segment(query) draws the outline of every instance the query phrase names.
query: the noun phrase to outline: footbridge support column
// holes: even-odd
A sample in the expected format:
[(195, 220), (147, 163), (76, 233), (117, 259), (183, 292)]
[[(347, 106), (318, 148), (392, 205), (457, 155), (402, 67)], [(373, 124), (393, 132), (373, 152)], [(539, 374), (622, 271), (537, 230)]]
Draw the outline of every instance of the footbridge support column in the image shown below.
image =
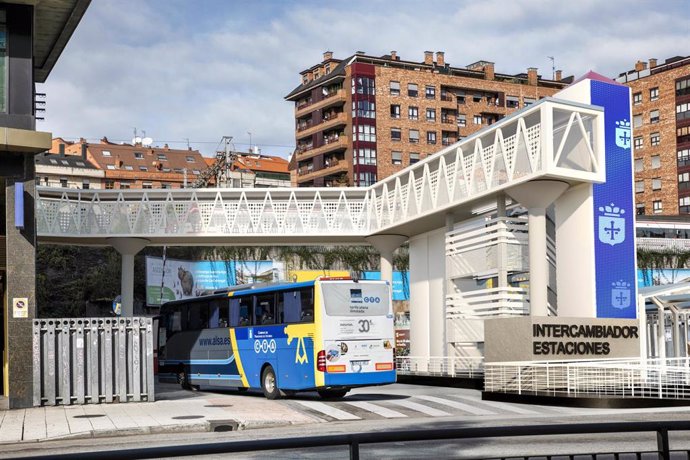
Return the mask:
[(108, 243), (118, 251), (121, 255), (121, 316), (133, 316), (133, 300), (134, 278), (134, 256), (150, 243), (149, 240), (141, 238), (109, 238)]
[(569, 184), (561, 181), (547, 180), (537, 180), (518, 185), (508, 190), (508, 194), (528, 209), (528, 224), (529, 228), (528, 239), (529, 248), (530, 298), (530, 315), (535, 316), (548, 316), (548, 302), (547, 293), (549, 278), (549, 268), (547, 254), (546, 209), (551, 204), (568, 189)]
[(395, 250), (408, 240), (408, 237), (403, 235), (389, 234), (377, 235), (367, 237), (366, 239), (380, 254), (380, 263), (381, 279), (389, 282), (392, 288), (393, 278), (393, 258)]

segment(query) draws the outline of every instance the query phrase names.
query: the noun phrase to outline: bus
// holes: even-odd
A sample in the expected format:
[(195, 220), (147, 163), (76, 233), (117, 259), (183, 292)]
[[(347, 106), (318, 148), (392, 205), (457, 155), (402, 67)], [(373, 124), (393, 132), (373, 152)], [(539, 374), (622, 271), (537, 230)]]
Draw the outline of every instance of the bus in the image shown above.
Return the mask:
[(267, 399), (276, 399), (303, 391), (317, 391), (322, 398), (341, 398), (353, 387), (390, 384), (396, 381), (394, 358), (394, 322), (390, 285), (385, 281), (371, 281), (321, 277), (312, 281), (289, 283), (269, 283), (237, 286), (206, 296), (169, 302), (162, 305), (158, 320), (159, 328), (158, 358), (159, 380), (180, 383), (184, 389), (196, 389), (203, 386), (262, 390)]

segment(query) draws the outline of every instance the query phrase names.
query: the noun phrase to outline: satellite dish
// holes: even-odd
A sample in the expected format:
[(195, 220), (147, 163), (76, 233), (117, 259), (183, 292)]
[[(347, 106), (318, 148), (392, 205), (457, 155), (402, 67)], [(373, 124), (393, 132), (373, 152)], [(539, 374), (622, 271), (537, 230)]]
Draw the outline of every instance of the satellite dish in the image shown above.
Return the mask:
[(134, 137), (132, 140), (132, 144), (137, 145), (135, 144), (140, 144), (142, 142), (142, 138), (140, 137)]
[(149, 137), (144, 137), (146, 138), (141, 139), (141, 142), (143, 146), (149, 146), (153, 143), (153, 139)]

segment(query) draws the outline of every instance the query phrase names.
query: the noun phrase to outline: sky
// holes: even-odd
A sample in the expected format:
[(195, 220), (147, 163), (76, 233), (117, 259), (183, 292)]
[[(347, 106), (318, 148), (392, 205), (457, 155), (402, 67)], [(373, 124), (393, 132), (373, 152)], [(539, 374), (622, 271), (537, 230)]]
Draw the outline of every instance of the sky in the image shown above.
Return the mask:
[(234, 149), (246, 152), (251, 144), (260, 147), (263, 154), (287, 157), (294, 149), (294, 105), (283, 98), (301, 82), (299, 72), (321, 62), (324, 51), (331, 50), (335, 58), (344, 59), (358, 50), (377, 57), (395, 50), (403, 60), (422, 62), (424, 50), (444, 51), (447, 64), (458, 68), (480, 60), (495, 61), (496, 73), (515, 74), (535, 66), (544, 78), (552, 78), (551, 55), (564, 76), (579, 76), (590, 70), (612, 77), (633, 68), (635, 61), (690, 55), (690, 0), (578, 0), (574, 1), (520, 0), (339, 0), (93, 0), (45, 84), (37, 85), (37, 91), (47, 93), (46, 121), (37, 123), (37, 129), (74, 141), (82, 137), (94, 143), (104, 136), (115, 142), (131, 142), (135, 131), (154, 139), (154, 145), (198, 149), (206, 156), (213, 156), (223, 135), (232, 136)]

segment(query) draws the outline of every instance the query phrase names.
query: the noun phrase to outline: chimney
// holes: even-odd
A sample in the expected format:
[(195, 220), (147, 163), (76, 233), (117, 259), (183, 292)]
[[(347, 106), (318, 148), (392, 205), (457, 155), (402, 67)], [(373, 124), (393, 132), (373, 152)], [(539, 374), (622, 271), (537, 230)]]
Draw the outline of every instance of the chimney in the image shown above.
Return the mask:
[(100, 143), (103, 144), (109, 144), (109, 142), (107, 138), (107, 136), (106, 138), (105, 136), (101, 138)]
[(87, 144), (81, 144), (81, 156), (83, 160), (86, 160), (87, 158)]
[(483, 70), (485, 75), (485, 79), (488, 80), (494, 80), (495, 78), (494, 67), (494, 63), (488, 63), (484, 66)]
[(528, 85), (533, 86), (537, 86), (538, 77), (537, 72), (537, 68), (533, 67), (529, 67), (531, 68), (528, 68)]
[(164, 149), (165, 151), (169, 151), (170, 149), (169, 150), (169, 146), (166, 142), (166, 144), (164, 144)]
[(64, 157), (65, 155), (65, 145), (64, 143), (60, 143), (58, 146), (59, 150), (59, 156)]
[(432, 65), (433, 63), (433, 52), (431, 51), (425, 51), (424, 54), (424, 64), (428, 65)]
[(436, 57), (437, 65), (440, 67), (445, 67), (445, 65), (444, 52), (440, 51), (437, 51), (436, 53)]
[(645, 70), (648, 64), (642, 61), (638, 60), (635, 65), (635, 71), (639, 71), (638, 72)]
[(82, 137), (79, 142), (81, 143), (79, 144), (84, 144), (86, 143), (86, 139)]
[(329, 60), (332, 59), (333, 53), (332, 51), (325, 51), (323, 54), (323, 60), (324, 62)]
[(397, 55), (397, 51), (393, 50), (391, 52), (390, 50), (391, 60), (396, 61), (398, 59)]
[(556, 70), (555, 73), (555, 81), (561, 81), (562, 77), (562, 70)]
[(313, 72), (309, 72), (305, 75), (307, 75), (307, 81), (312, 81), (313, 79)]
[(651, 69), (657, 66), (657, 59), (655, 58), (650, 58), (649, 61), (649, 68)]

